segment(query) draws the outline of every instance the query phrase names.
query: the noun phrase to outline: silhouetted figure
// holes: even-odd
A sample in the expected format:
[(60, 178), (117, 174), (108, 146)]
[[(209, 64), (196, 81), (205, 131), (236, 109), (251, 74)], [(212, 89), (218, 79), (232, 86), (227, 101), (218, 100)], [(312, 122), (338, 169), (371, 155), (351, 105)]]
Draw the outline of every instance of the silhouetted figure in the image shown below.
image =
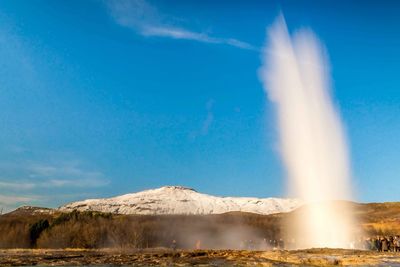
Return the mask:
[(388, 251), (394, 252), (394, 240), (393, 236), (390, 236), (388, 239)]
[(172, 239), (171, 248), (174, 250), (178, 249), (177, 248), (177, 243), (175, 239), (173, 241)]
[(282, 250), (285, 248), (284, 240), (282, 239), (280, 239), (278, 243), (278, 248)]
[(381, 251), (383, 252), (387, 252), (389, 250), (389, 246), (388, 241), (385, 237), (381, 240), (382, 245), (381, 246)]
[(396, 236), (395, 244), (396, 250), (396, 252), (399, 252), (400, 250), (400, 236)]
[(377, 237), (376, 242), (377, 251), (382, 251), (382, 241), (380, 237)]
[(278, 241), (277, 243), (276, 239), (272, 239), (274, 240), (270, 240), (271, 246), (273, 250), (277, 249), (277, 245)]

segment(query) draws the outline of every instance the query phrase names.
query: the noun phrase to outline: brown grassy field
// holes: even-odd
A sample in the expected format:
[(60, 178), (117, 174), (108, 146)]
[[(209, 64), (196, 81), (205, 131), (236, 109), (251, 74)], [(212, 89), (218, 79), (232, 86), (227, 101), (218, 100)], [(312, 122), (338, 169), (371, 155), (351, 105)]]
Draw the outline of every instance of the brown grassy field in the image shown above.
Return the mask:
[(361, 223), (363, 227), (367, 232), (371, 234), (390, 235), (400, 235), (400, 202), (388, 202), (386, 203), (380, 203), (358, 204), (356, 208), (357, 214)]
[[(24, 210), (20, 210), (0, 216), (0, 248), (105, 248), (109, 247), (126, 248), (154, 248), (175, 246), (182, 249), (204, 248), (211, 249), (258, 249), (266, 245), (265, 240), (278, 240), (283, 237), (282, 225), (296, 212), (301, 212), (302, 208), (292, 213), (269, 215), (261, 215), (237, 212), (217, 215), (118, 215), (95, 212), (49, 213), (37, 213)], [(381, 203), (359, 204), (344, 202), (343, 205), (353, 205), (354, 211), (360, 223), (359, 228), (364, 230), (367, 236), (400, 234), (400, 203)]]

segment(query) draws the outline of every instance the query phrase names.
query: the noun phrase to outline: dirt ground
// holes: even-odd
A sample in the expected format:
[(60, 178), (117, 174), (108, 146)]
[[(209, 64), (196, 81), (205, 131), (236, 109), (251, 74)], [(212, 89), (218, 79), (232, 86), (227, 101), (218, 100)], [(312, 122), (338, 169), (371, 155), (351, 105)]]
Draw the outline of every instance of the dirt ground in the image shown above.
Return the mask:
[(0, 250), (0, 266), (32, 266), (36, 265), (49, 266), (72, 266), (95, 265), (123, 265), (146, 266), (217, 266), (222, 265), (249, 266), (333, 266), (337, 265), (342, 266), (400, 266), (400, 253), (381, 253), (366, 251), (329, 249), (317, 249), (290, 251), (249, 251), (215, 250), (174, 251), (165, 249), (137, 250), (126, 250), (110, 249), (92, 250), (70, 249), (59, 250), (29, 249), (14, 249), (10, 250)]

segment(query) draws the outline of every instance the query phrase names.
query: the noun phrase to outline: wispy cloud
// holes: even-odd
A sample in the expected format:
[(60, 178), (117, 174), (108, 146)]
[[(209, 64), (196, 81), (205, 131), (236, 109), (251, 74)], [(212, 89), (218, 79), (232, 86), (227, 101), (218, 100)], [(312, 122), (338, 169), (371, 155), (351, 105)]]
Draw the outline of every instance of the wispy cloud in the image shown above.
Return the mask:
[(92, 170), (82, 167), (79, 161), (64, 161), (66, 160), (55, 163), (32, 163), (27, 166), (28, 171), (30, 172), (29, 176), (32, 178), (40, 178), (45, 181), (39, 181), (34, 185), (37, 187), (100, 187), (109, 184), (109, 180), (105, 178), (104, 174), (101, 172)]
[(12, 196), (0, 195), (0, 204), (7, 205), (7, 206), (10, 205), (18, 203), (22, 203), (29, 202), (36, 200), (36, 198), (29, 197), (17, 196)]
[(215, 100), (211, 99), (207, 102), (206, 106), (207, 114), (206, 118), (203, 122), (202, 129), (201, 131), (202, 135), (206, 135), (208, 132), (210, 127), (214, 120), (214, 115), (212, 109), (214, 105), (214, 101)]
[[(24, 157), (24, 152), (11, 160), (2, 160), (0, 163), (0, 193), (0, 208), (5, 208), (5, 210), (11, 210), (21, 205), (38, 205), (51, 206), (78, 198), (86, 194), (95, 193), (98, 188), (108, 185), (110, 181), (102, 172), (89, 167), (80, 160), (68, 158), (52, 155), (51, 158), (31, 160)], [(70, 196), (66, 197), (64, 196), (67, 191), (70, 194), (75, 194), (74, 197)]]
[(162, 37), (176, 39), (189, 40), (213, 44), (223, 44), (228, 45), (242, 49), (253, 50), (258, 50), (250, 44), (234, 38), (223, 38), (211, 36), (206, 33), (193, 31), (183, 27), (177, 26), (175, 22), (176, 18), (161, 13), (153, 6), (144, 0), (114, 0), (112, 1), (107, 1), (108, 7), (112, 16), (118, 24), (129, 28), (144, 36), (157, 37)]
[(16, 191), (28, 191), (33, 189), (48, 188), (58, 188), (67, 187), (72, 188), (97, 187), (101, 187), (109, 184), (110, 182), (102, 172), (93, 170), (83, 167), (79, 161), (59, 161), (55, 163), (23, 161), (23, 160), (16, 164), (4, 162), (0, 162), (0, 168), (3, 172), (14, 173), (18, 171), (18, 174), (15, 174), (8, 177), (0, 177), (0, 189), (6, 189)]
[(84, 178), (78, 179), (50, 179), (47, 184), (44, 184), (41, 186), (46, 187), (77, 187), (81, 188), (94, 187), (102, 187), (107, 185), (111, 182), (109, 181), (104, 179), (102, 175), (97, 175), (99, 176), (89, 176)]
[(206, 102), (205, 107), (206, 111), (206, 115), (202, 121), (201, 121), (199, 129), (197, 129), (189, 134), (188, 138), (192, 140), (194, 140), (198, 137), (200, 136), (204, 136), (208, 134), (210, 128), (214, 122), (215, 118), (214, 117), (213, 107), (215, 102), (214, 99), (210, 99)]
[[(12, 182), (4, 181), (0, 181), (0, 188), (11, 190), (30, 190), (36, 187), (36, 184), (24, 181), (18, 182)], [(5, 180), (7, 179), (3, 179), (1, 180)]]

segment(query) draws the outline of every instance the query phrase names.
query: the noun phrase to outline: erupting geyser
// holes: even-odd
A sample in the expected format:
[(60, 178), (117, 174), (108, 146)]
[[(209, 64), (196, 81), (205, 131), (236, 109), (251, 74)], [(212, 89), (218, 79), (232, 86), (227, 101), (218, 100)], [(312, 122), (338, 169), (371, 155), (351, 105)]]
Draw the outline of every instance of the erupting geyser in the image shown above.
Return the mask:
[(302, 199), (309, 204), (306, 209), (299, 214), (298, 218), (290, 223), (288, 237), (293, 239), (294, 248), (323, 247), (349, 248), (353, 238), (354, 222), (350, 211), (345, 206), (332, 200), (351, 199), (349, 162), (346, 141), (339, 116), (332, 102), (330, 91), (329, 71), (323, 48), (314, 34), (309, 30), (301, 30), (290, 36), (282, 15), (268, 31), (268, 43), (263, 52), (263, 66), (261, 70), (261, 75), (264, 87), (271, 101), (276, 103), (280, 138), (280, 150), (289, 178), (289, 189), (293, 195)]

